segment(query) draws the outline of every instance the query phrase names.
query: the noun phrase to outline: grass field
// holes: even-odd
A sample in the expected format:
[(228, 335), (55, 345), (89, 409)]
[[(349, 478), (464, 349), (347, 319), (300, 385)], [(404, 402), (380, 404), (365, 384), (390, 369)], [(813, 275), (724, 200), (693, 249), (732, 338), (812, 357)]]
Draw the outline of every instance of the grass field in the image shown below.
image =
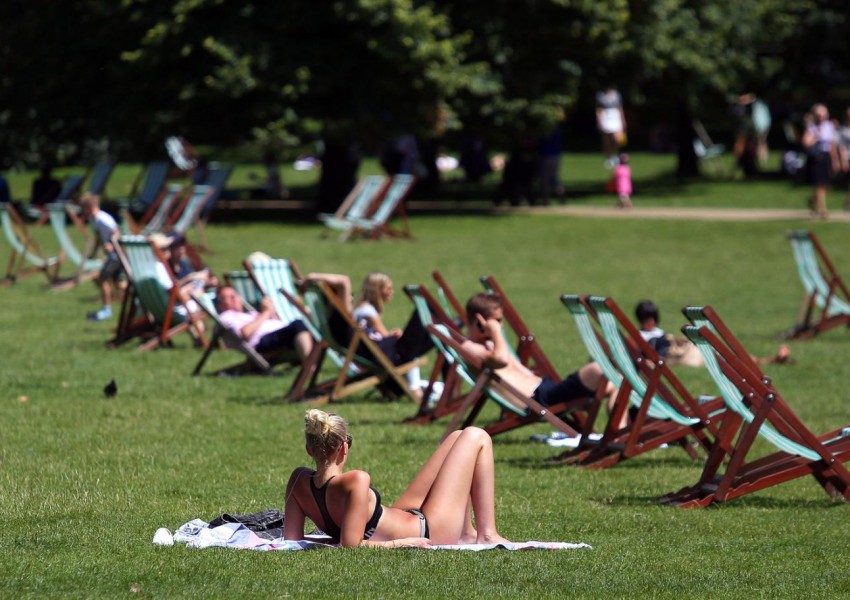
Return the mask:
[[(0, 597), (467, 597), (771, 597), (833, 598), (850, 592), (849, 506), (829, 499), (812, 479), (797, 480), (708, 510), (684, 511), (657, 505), (656, 496), (696, 482), (701, 467), (676, 449), (659, 450), (598, 473), (543, 464), (556, 450), (528, 441), (528, 435), (549, 430), (541, 424), (495, 438), (497, 509), (502, 534), (516, 540), (581, 541), (593, 545), (592, 551), (448, 553), (359, 549), (292, 553), (264, 553), (155, 547), (149, 542), (157, 527), (174, 528), (195, 517), (210, 519), (224, 512), (249, 512), (283, 505), (283, 486), (292, 467), (307, 463), (301, 431), (304, 408), (280, 400), (292, 376), (225, 378), (188, 376), (200, 355), (185, 337), (172, 348), (140, 354), (130, 345), (109, 351), (104, 347), (113, 323), (86, 323), (84, 313), (98, 307), (93, 285), (54, 294), (34, 275), (0, 291), (5, 307), (0, 314), (0, 421), (0, 510), (7, 520), (0, 538)], [(478, 290), (477, 276), (495, 274), (556, 365), (566, 374), (587, 359), (572, 322), (557, 298), (565, 292), (611, 294), (626, 309), (647, 296), (661, 305), (663, 327), (673, 332), (684, 322), (677, 309), (691, 303), (712, 304), (752, 352), (769, 355), (776, 347), (775, 333), (792, 325), (802, 292), (783, 232), (790, 227), (814, 227), (845, 277), (850, 279), (846, 223), (738, 223), (608, 220), (507, 214), (499, 217), (433, 216), (415, 218), (416, 242), (342, 243), (320, 239), (316, 224), (232, 223), (208, 227), (209, 264), (218, 274), (235, 267), (252, 250), (293, 258), (304, 271), (343, 271), (357, 281), (370, 269), (387, 270), (397, 283), (429, 282), (431, 269), (439, 268), (462, 296)], [(399, 425), (415, 407), (364, 395), (332, 407), (347, 418), (357, 439), (349, 467), (366, 469), (388, 501), (394, 499), (439, 440), (444, 423), (421, 427)], [(850, 423), (846, 386), (850, 340), (846, 331), (832, 331), (815, 340), (791, 343), (795, 365), (768, 367), (768, 373), (800, 416), (816, 433)], [(699, 184), (701, 205), (748, 205), (757, 196), (769, 206), (792, 206), (792, 196), (783, 182)], [(678, 373), (695, 392), (712, 391), (707, 374), (693, 368)], [(401, 293), (388, 307), (387, 323), (402, 325), (411, 307)], [(120, 388), (116, 398), (105, 399), (100, 389), (114, 376)], [(684, 196), (637, 198), (646, 203), (685, 202)], [(234, 361), (234, 356), (219, 351), (208, 369)], [(50, 246), (50, 232), (36, 232)]]

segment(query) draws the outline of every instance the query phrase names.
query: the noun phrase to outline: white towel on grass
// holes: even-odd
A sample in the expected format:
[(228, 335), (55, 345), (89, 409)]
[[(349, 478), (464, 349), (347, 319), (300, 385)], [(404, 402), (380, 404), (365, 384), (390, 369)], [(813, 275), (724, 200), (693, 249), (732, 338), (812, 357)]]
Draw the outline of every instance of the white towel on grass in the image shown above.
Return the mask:
[[(329, 538), (318, 538), (307, 540), (292, 541), (281, 538), (270, 540), (262, 538), (240, 523), (227, 523), (217, 527), (210, 528), (206, 522), (200, 519), (194, 519), (181, 526), (173, 535), (173, 542), (183, 543), (192, 548), (226, 547), (236, 549), (248, 549), (260, 551), (282, 550), (290, 551), (337, 547), (329, 542)], [(549, 550), (590, 549), (590, 545), (583, 543), (550, 542), (528, 541), (496, 544), (475, 544), (437, 545), (425, 547), (422, 549), (477, 551), (498, 549), (513, 550), (529, 550), (538, 549)]]

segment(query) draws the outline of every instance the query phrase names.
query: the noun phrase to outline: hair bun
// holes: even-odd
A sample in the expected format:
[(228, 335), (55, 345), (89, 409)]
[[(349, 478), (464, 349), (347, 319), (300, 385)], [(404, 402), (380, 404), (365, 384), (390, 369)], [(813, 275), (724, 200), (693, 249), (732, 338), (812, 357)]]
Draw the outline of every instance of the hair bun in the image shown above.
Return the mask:
[(305, 433), (313, 435), (322, 435), (327, 433), (329, 429), (328, 417), (329, 417), (328, 413), (317, 409), (310, 409), (305, 414)]

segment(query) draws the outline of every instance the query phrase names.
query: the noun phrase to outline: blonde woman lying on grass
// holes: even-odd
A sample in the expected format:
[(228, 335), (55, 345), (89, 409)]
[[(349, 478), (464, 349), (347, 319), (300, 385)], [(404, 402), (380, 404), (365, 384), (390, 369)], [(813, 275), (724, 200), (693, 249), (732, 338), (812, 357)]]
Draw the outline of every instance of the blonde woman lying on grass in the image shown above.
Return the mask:
[[(284, 535), (287, 540), (303, 540), (306, 517), (310, 519), (336, 542), (345, 547), (361, 546), (384, 547), (425, 546), (431, 544), (489, 544), (507, 542), (496, 530), (494, 499), (494, 463), (491, 438), (480, 428), (469, 428), (453, 433), (445, 439), (394, 504), (389, 507), (381, 505), (381, 496), (371, 485), (370, 474), (361, 470), (344, 471), (353, 442), (344, 418), (312, 408), (305, 415), (306, 449), (317, 468), (298, 467), (291, 474), (286, 490)], [(472, 512), (475, 517), (475, 527), (472, 522)]]

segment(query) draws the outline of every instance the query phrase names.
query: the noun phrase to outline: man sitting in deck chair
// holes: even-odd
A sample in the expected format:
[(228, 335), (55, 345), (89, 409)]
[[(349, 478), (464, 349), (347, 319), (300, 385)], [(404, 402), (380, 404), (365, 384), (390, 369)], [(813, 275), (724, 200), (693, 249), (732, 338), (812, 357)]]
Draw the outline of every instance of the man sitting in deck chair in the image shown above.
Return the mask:
[(233, 287), (226, 286), (219, 289), (216, 301), (221, 323), (241, 337), (250, 346), (260, 354), (269, 354), (288, 349), (295, 349), (306, 367), (305, 359), (310, 355), (314, 345), (314, 340), (308, 329), (299, 318), (287, 323), (277, 317), (272, 304), (268, 298), (263, 298), (258, 311), (243, 311), (242, 301)]
[[(599, 366), (594, 362), (586, 364), (560, 382), (556, 382), (549, 378), (542, 378), (523, 365), (510, 350), (502, 332), (502, 306), (500, 297), (494, 294), (478, 293), (471, 297), (465, 306), (469, 325), (467, 339), (462, 346), (474, 356), (478, 357), (485, 366), (495, 369), (495, 373), (504, 381), (529, 397), (546, 406), (552, 405), (584, 397), (593, 397), (603, 380), (603, 374)], [(610, 402), (615, 398), (618, 390), (612, 383), (606, 382), (604, 391)]]

